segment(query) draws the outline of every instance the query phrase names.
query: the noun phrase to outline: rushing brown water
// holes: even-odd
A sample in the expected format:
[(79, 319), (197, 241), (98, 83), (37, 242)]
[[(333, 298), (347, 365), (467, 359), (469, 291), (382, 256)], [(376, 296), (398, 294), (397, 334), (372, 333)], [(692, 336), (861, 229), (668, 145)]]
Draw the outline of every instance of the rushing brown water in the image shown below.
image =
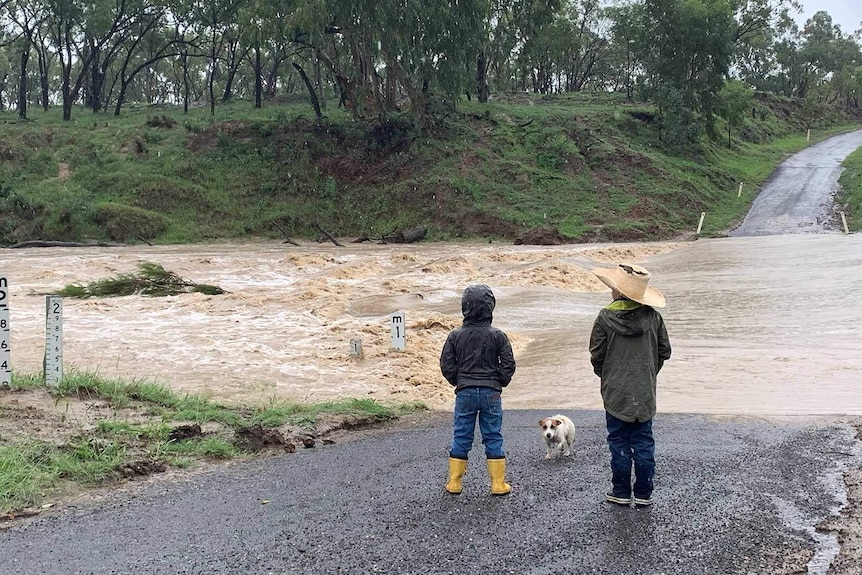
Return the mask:
[[(275, 243), (232, 245), (4, 250), (0, 254), (0, 274), (10, 281), (13, 367), (17, 372), (40, 373), (44, 344), (44, 295), (70, 283), (84, 283), (134, 271), (139, 262), (152, 261), (195, 282), (217, 284), (231, 293), (217, 297), (194, 294), (162, 298), (134, 296), (93, 300), (64, 299), (64, 345), (66, 369), (165, 383), (179, 390), (202, 392), (227, 401), (259, 402), (275, 398), (315, 401), (343, 397), (372, 397), (384, 400), (422, 400), (434, 407), (449, 407), (453, 395), (437, 369), (438, 353), (449, 330), (460, 322), (460, 291), (470, 283), (488, 283), (499, 299), (494, 323), (511, 335), (519, 368), (504, 396), (507, 407), (600, 408), (597, 378), (591, 372), (586, 348), (590, 325), (610, 293), (587, 270), (621, 261), (642, 261), (655, 273), (653, 283), (668, 296), (665, 316), (675, 353), (660, 376), (659, 411), (763, 415), (862, 414), (858, 375), (862, 362), (861, 311), (853, 295), (862, 280), (861, 237), (833, 234), (702, 240), (688, 244), (585, 245), (549, 247), (476, 244), (311, 246), (297, 248)], [(389, 315), (399, 310), (406, 313), (407, 350), (390, 350)], [(350, 357), (350, 339), (362, 340), (364, 358)]]

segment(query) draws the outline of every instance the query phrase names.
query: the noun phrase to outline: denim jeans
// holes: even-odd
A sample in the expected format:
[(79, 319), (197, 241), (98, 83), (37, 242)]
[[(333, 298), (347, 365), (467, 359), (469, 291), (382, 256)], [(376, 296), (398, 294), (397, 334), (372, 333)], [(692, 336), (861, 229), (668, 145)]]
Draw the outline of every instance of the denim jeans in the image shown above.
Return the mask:
[(501, 392), (489, 387), (468, 387), (457, 392), (455, 401), (453, 431), (453, 439), (449, 456), (466, 460), (473, 443), (474, 433), (477, 416), (484, 446), (486, 458), (504, 458), (503, 439), (501, 432), (503, 414), (502, 409)]
[(607, 440), (610, 449), (613, 490), (615, 496), (630, 497), (632, 493), (631, 472), (634, 464), (635, 478), (633, 491), (636, 498), (648, 499), (652, 495), (655, 464), (655, 443), (652, 431), (652, 421), (630, 423), (621, 420), (606, 412), (608, 436)]

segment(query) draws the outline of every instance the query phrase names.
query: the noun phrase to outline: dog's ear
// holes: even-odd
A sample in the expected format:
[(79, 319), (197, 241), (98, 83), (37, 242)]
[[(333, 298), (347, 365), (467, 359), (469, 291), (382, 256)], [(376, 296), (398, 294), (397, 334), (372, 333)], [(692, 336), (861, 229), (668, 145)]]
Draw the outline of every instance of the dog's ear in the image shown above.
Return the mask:
[(539, 419), (538, 425), (541, 427), (543, 427), (545, 422), (545, 419), (541, 419), (540, 421)]
[(562, 421), (558, 419), (555, 419), (554, 421), (556, 426), (560, 426), (562, 425)]

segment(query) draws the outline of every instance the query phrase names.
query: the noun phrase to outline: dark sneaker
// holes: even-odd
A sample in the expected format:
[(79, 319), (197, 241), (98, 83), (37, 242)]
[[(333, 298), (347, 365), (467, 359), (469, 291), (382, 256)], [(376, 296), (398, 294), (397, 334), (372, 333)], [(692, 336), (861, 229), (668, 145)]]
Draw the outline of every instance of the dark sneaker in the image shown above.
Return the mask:
[(612, 503), (625, 506), (629, 506), (631, 502), (631, 496), (618, 496), (611, 492), (610, 492), (605, 495), (605, 501)]
[(644, 498), (635, 497), (634, 502), (637, 507), (644, 507), (649, 506), (653, 504), (653, 500), (651, 496), (650, 497)]

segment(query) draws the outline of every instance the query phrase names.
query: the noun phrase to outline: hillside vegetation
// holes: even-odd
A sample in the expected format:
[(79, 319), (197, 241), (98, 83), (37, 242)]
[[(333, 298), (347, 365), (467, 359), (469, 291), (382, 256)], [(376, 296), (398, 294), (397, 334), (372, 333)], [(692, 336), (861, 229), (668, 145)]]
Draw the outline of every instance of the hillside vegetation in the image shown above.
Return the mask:
[(716, 132), (724, 136), (682, 149), (662, 145), (654, 108), (611, 94), (570, 94), (551, 96), (505, 93), (486, 104), (464, 101), (453, 107), (442, 100), (431, 103), (432, 125), (418, 133), (410, 117), (394, 115), (386, 121), (357, 121), (332, 102), (320, 122), (304, 101), (272, 103), (255, 110), (247, 101), (223, 105), (216, 110), (137, 107), (118, 117), (77, 111), (70, 122), (62, 122), (60, 110), (36, 111), (23, 123), (12, 113), (0, 113), (0, 244), (33, 240), (177, 243), (227, 239), (318, 237), (319, 226), (337, 236), (378, 238), (395, 230), (425, 225), (431, 239), (476, 238), (515, 240), (538, 228), (567, 241), (664, 239), (694, 232), (701, 212), (706, 212), (703, 235), (723, 234), (742, 218), (761, 184), (784, 155), (807, 146), (806, 130), (811, 128), (811, 141), (860, 125), (842, 112), (823, 106), (813, 110), (789, 99), (759, 94), (741, 123), (728, 129), (719, 118)]

